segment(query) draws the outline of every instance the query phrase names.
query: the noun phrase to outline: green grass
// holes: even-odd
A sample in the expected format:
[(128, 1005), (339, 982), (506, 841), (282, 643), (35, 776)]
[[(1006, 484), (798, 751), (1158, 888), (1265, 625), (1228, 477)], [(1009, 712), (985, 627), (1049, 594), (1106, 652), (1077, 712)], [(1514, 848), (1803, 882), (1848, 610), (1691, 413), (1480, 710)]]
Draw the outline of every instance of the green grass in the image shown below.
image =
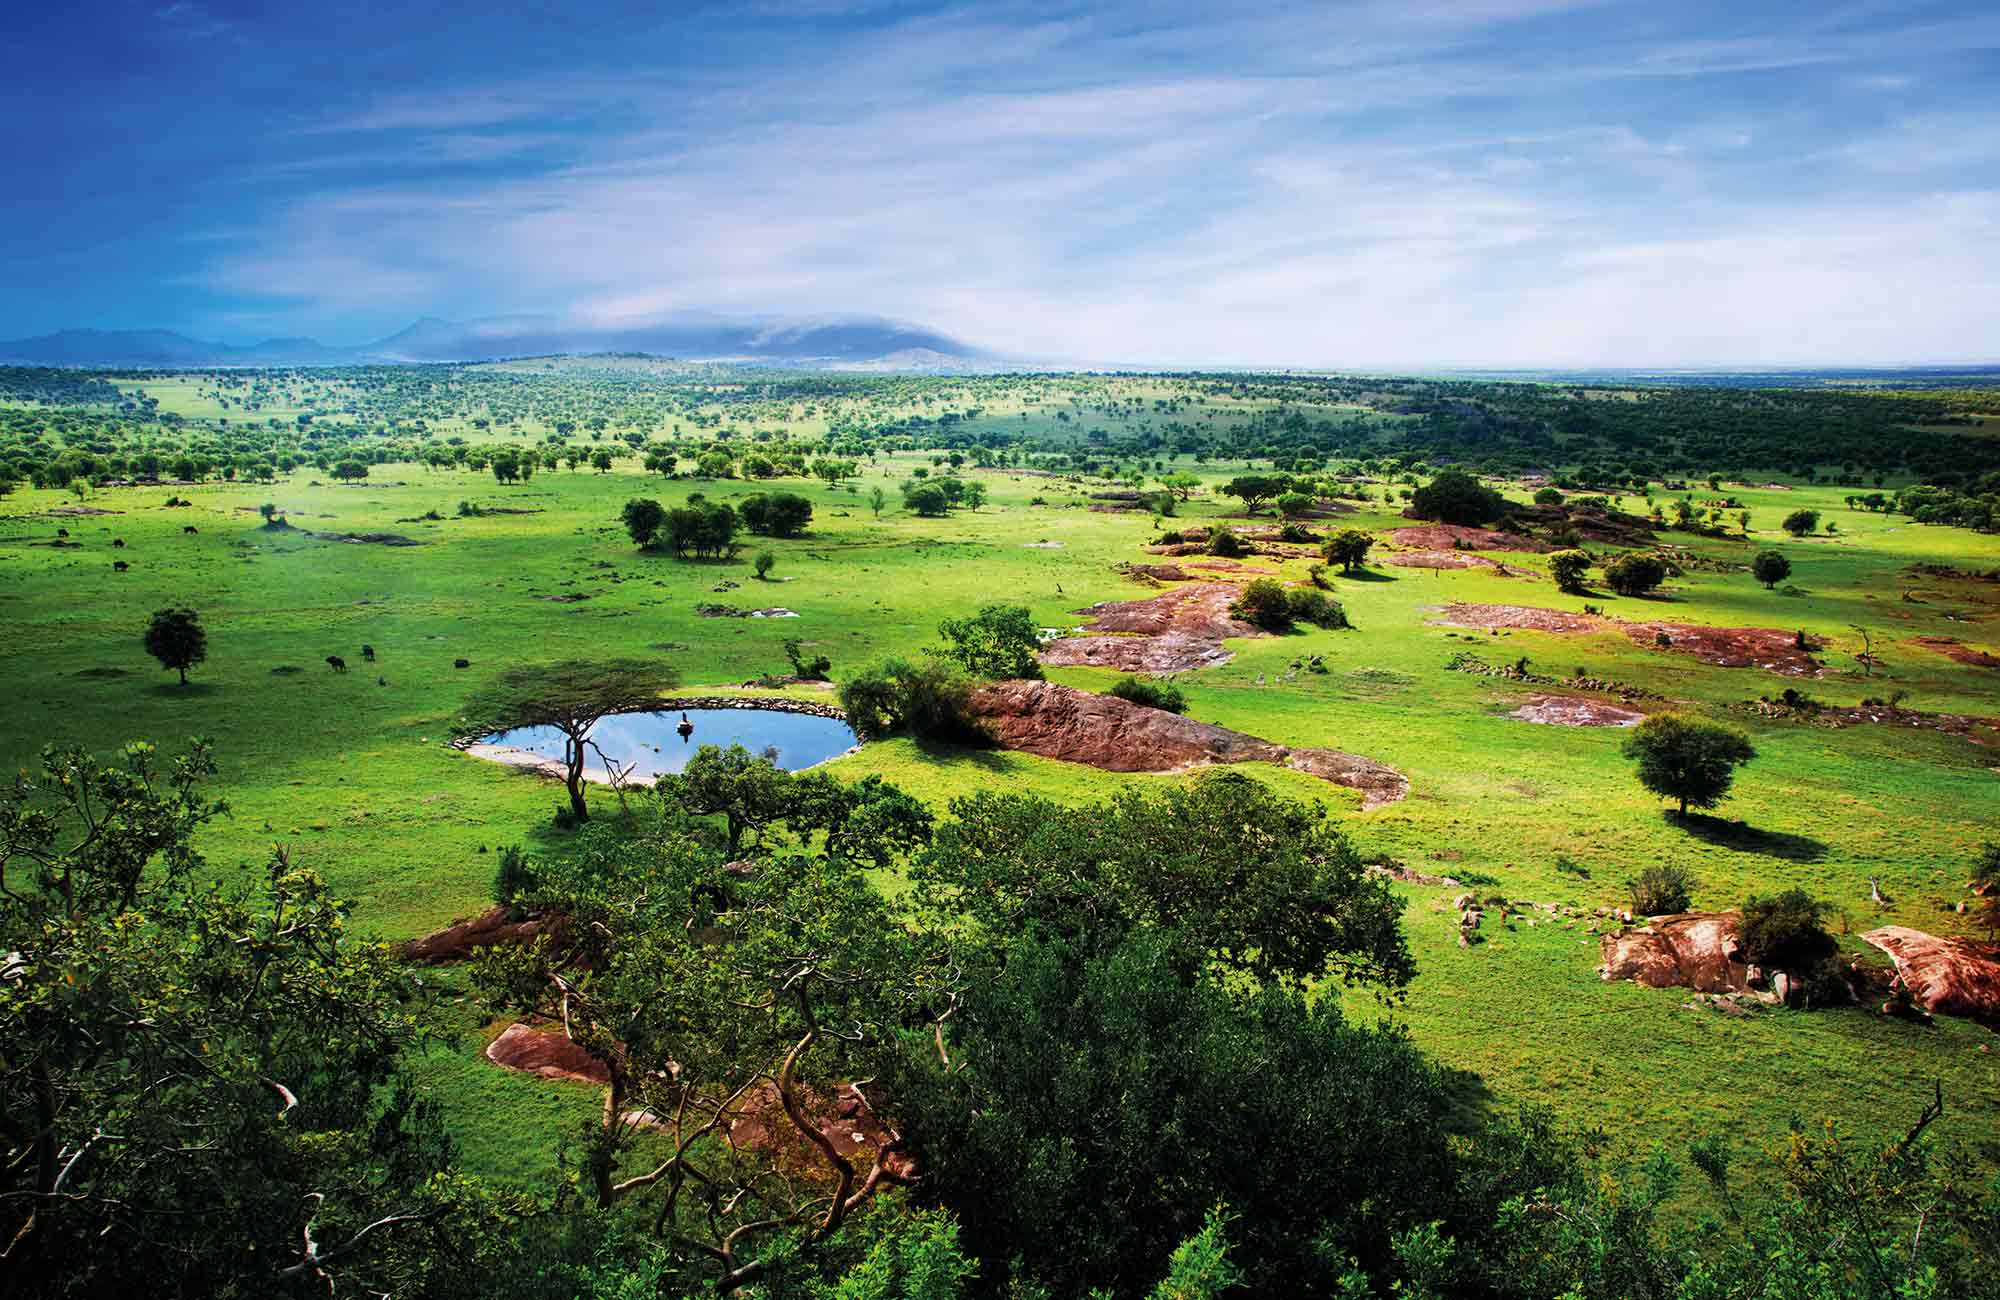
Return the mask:
[[(627, 497), (744, 496), (752, 485), (554, 471), (504, 489), (485, 476), (382, 465), (360, 486), (313, 485), (306, 470), (276, 485), (175, 488), (194, 508), (161, 509), (167, 489), (100, 490), (89, 502), (116, 515), (49, 519), (69, 496), (24, 490), (0, 505), (0, 664), (11, 694), (0, 762), (20, 767), (49, 739), (107, 749), (126, 738), (214, 738), (232, 811), (201, 842), (215, 872), (255, 869), (280, 841), (356, 900), (358, 929), (398, 938), (483, 908), (498, 845), (549, 843), (556, 790), (542, 779), (468, 758), (445, 746), (462, 702), (506, 665), (576, 656), (656, 655), (676, 663), (688, 688), (725, 687), (784, 668), (783, 639), (799, 637), (843, 673), (932, 643), (937, 623), (997, 599), (1025, 604), (1043, 626), (1072, 626), (1087, 603), (1149, 594), (1114, 571), (1154, 534), (1149, 515), (1093, 512), (1061, 481), (988, 470), (989, 506), (936, 521), (868, 510), (867, 488), (894, 486), (927, 457), (905, 456), (867, 466), (857, 495), (788, 480), (818, 511), (809, 537), (772, 543), (779, 582), (759, 583), (743, 561), (709, 565), (635, 553), (615, 521)], [(1242, 641), (1229, 665), (1178, 676), (1195, 716), (1280, 742), (1345, 749), (1391, 762), (1413, 781), (1408, 801), (1363, 813), (1354, 794), (1266, 766), (1249, 770), (1291, 794), (1324, 801), (1360, 845), (1432, 874), (1482, 872), (1513, 898), (1620, 904), (1623, 881), (1648, 863), (1675, 859), (1699, 875), (1698, 907), (1732, 907), (1749, 891), (1801, 885), (1841, 906), (1854, 933), (1888, 921), (1951, 933), (1969, 858), (1995, 830), (1997, 752), (1932, 732), (1871, 726), (1835, 730), (1737, 717), (1760, 751), (1708, 834), (1680, 829), (1633, 782), (1615, 730), (1539, 727), (1504, 717), (1523, 691), (1443, 667), (1459, 648), (1565, 675), (1576, 667), (1712, 708), (1797, 686), (1831, 704), (1907, 690), (1911, 708), (1994, 715), (1997, 675), (1911, 646), (1923, 634), (2000, 647), (1990, 619), (2000, 587), (1906, 577), (1917, 559), (1983, 569), (2000, 564), (2000, 540), (1845, 510), (1840, 489), (1732, 489), (1754, 514), (1751, 539), (1665, 538), (1734, 564), (1773, 544), (1793, 558), (1795, 594), (1767, 592), (1744, 573), (1691, 572), (1656, 599), (1587, 598), (1618, 618), (1802, 629), (1832, 641), (1827, 676), (1808, 682), (1710, 666), (1620, 636), (1488, 635), (1430, 624), (1435, 607), (1458, 600), (1582, 609), (1548, 581), (1385, 567), (1334, 583), (1357, 629)], [(1461, 951), (1443, 888), (1403, 887), (1422, 974), (1395, 1015), (1441, 1060), (1482, 1075), (1496, 1106), (1532, 1100), (1641, 1144), (1726, 1127), (1746, 1155), (1778, 1135), (1790, 1113), (1834, 1116), (1872, 1134), (1899, 1131), (1934, 1077), (1945, 1081), (1956, 1136), (2000, 1141), (2000, 1090), (1990, 1033), (1959, 1022), (1924, 1031), (1852, 1011), (1728, 1017), (1681, 1007), (1686, 995), (1598, 981), (1596, 940), (1579, 929), (1523, 926)], [(597, 1103), (589, 1090), (527, 1081), (485, 1064), (477, 1012), (464, 1007), (465, 1044), (424, 1062), (475, 1168), (523, 1178), (545, 1170), (549, 1146)], [(1077, 802), (1187, 777), (1117, 776), (1020, 754), (959, 752), (896, 741), (836, 761), (840, 775), (880, 774), (939, 804), (974, 789), (1019, 790)], [(147, 614), (165, 603), (192, 603), (210, 629), (210, 657), (183, 691), (140, 648)], [(701, 601), (793, 607), (799, 620), (701, 619)], [(1840, 533), (1801, 542), (1774, 531), (1796, 506), (1816, 506)], [(398, 548), (317, 540), (303, 532), (400, 532), (425, 544)], [(1886, 663), (1864, 677), (1855, 623), (1869, 628)], [(461, 498), (539, 512), (450, 518)], [(266, 531), (254, 511), (275, 501), (298, 528)], [(1102, 690), (1117, 674), (1077, 669), (1057, 679)], [(1405, 522), (1377, 508), (1345, 522), (1382, 530)], [(1323, 655), (1330, 672), (1285, 678), (1305, 654)], [(1235, 508), (1211, 498), (1184, 510), (1190, 521)], [(1558, 854), (1586, 866), (1588, 881), (1555, 871)], [(47, 548), (60, 522), (83, 549)], [(1884, 909), (1867, 901), (1871, 876), (1893, 901)]]

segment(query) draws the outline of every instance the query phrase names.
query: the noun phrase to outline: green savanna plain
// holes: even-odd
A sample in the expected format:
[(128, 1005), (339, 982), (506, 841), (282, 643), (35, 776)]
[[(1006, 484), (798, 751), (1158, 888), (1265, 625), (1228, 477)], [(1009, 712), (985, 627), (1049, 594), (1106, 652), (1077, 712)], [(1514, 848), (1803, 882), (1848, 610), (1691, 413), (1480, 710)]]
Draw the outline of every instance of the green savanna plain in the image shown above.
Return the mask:
[[(1086, 486), (1006, 469), (965, 471), (990, 493), (982, 508), (927, 520), (901, 510), (895, 487), (929, 456), (901, 452), (866, 459), (854, 488), (660, 478), (626, 462), (609, 473), (552, 471), (508, 487), (483, 474), (389, 463), (350, 487), (307, 467), (272, 484), (99, 489), (84, 504), (115, 513), (53, 517), (71, 495), (23, 488), (0, 505), (0, 669), (8, 688), (0, 763), (23, 768), (49, 740), (107, 750), (128, 739), (213, 738), (231, 811), (200, 842), (215, 873), (258, 872), (276, 842), (354, 899), (353, 927), (391, 941), (484, 909), (499, 845), (559, 853), (555, 787), (539, 777), (469, 758), (446, 745), (465, 700), (505, 666), (573, 657), (641, 656), (671, 661), (691, 692), (783, 672), (786, 637), (832, 659), (834, 676), (934, 643), (937, 623), (997, 600), (1025, 605), (1043, 627), (1074, 627), (1087, 604), (1152, 595), (1119, 572), (1157, 533), (1150, 513), (1090, 510)], [(1353, 793), (1267, 766), (1249, 772), (1289, 794), (1325, 803), (1360, 849), (1424, 873), (1492, 876), (1478, 892), (1592, 907), (1625, 905), (1623, 882), (1651, 863), (1678, 861), (1700, 877), (1696, 907), (1734, 907), (1747, 893), (1801, 886), (1843, 908), (1843, 948), (1873, 954), (1855, 936), (1881, 923), (1959, 934), (1966, 873), (1982, 839), (2000, 838), (2000, 752), (1926, 728), (1856, 725), (1837, 729), (1729, 712), (1758, 748), (1716, 821), (1691, 834), (1635, 784), (1616, 729), (1538, 726), (1509, 717), (1525, 688), (1445, 667), (1454, 652), (1628, 682), (1713, 712), (1793, 685), (1835, 706), (1901, 691), (1915, 710), (1993, 715), (2000, 675), (1914, 644), (1920, 635), (1994, 644), (1995, 585), (1909, 574), (1917, 561), (1983, 571), (2000, 565), (2000, 538), (1844, 508), (1840, 488), (1724, 485), (1754, 516), (1748, 538), (1665, 537), (1728, 566), (1772, 546), (1792, 559), (1791, 591), (1767, 591), (1744, 571), (1692, 567), (1653, 599), (1560, 595), (1532, 554), (1503, 557), (1538, 576), (1386, 567), (1332, 580), (1355, 628), (1232, 641), (1227, 665), (1177, 675), (1193, 716), (1282, 743), (1341, 749), (1386, 761), (1410, 777), (1409, 798), (1365, 813)], [(1467, 1105), (1544, 1104), (1633, 1152), (1724, 1131), (1752, 1168), (1793, 1117), (1834, 1119), (1867, 1136), (1899, 1134), (1940, 1079), (1957, 1139), (2000, 1144), (2000, 1058), (1989, 1030), (1944, 1018), (1928, 1029), (1855, 1009), (1728, 1016), (1686, 1006), (1687, 994), (1600, 981), (1597, 938), (1582, 924), (1488, 925), (1486, 943), (1460, 948), (1451, 887), (1399, 884), (1420, 976), (1398, 1004), (1347, 993), (1350, 1015), (1403, 1021), (1426, 1051), (1466, 1073)], [(602, 1102), (592, 1089), (527, 1079), (486, 1064), (478, 1050), (497, 1028), (462, 1002), (463, 1040), (423, 1063), (474, 1169), (528, 1178), (547, 1170), (553, 1145)], [(1828, 642), (1825, 676), (1807, 680), (1711, 665), (1610, 632), (1578, 636), (1449, 628), (1432, 621), (1453, 600), (1580, 610), (1587, 599), (1615, 618), (1803, 630)], [(1029, 791), (1073, 802), (1190, 778), (1115, 774), (1030, 756), (888, 740), (833, 761), (843, 778), (879, 773), (938, 807), (978, 789)], [(616, 518), (628, 497), (733, 499), (774, 487), (808, 496), (816, 512), (806, 537), (752, 540), (737, 561), (707, 563), (635, 551)], [(140, 646), (151, 610), (191, 604), (209, 629), (209, 657), (183, 689)], [(1242, 515), (1215, 487), (1242, 468), (1178, 459), (1208, 486), (1164, 526)], [(798, 619), (701, 618), (701, 602), (788, 606)], [(1839, 531), (1795, 541), (1777, 523), (1797, 507), (1817, 508)], [(197, 385), (154, 382), (164, 410), (208, 414)], [(1379, 500), (1337, 523), (1382, 531), (1410, 523)], [(1058, 668), (1055, 680), (1101, 691), (1114, 673)], [(333, 533), (399, 533), (414, 547), (326, 540)], [(1249, 562), (1302, 582), (1307, 560)], [(521, 512), (455, 518), (461, 499)], [(256, 507), (274, 502), (294, 527), (265, 529)], [(771, 584), (752, 577), (751, 554), (776, 553)], [(1858, 627), (1867, 629), (1881, 662), (1864, 673)], [(877, 518), (866, 498), (878, 484), (891, 501)], [(59, 524), (80, 548), (48, 547)], [(1330, 671), (1293, 672), (1311, 654)]]

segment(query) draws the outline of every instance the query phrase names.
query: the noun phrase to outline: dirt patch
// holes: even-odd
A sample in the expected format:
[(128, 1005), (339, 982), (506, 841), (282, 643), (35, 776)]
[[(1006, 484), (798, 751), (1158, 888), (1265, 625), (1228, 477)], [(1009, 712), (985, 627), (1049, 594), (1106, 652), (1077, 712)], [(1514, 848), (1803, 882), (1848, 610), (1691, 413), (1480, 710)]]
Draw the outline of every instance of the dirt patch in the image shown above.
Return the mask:
[(294, 530), (324, 541), (351, 544), (369, 544), (395, 547), (424, 546), (424, 541), (393, 533), (319, 533), (304, 529)]
[(1123, 571), (1136, 578), (1148, 578), (1160, 581), (1190, 581), (1196, 576), (1181, 566), (1168, 564), (1132, 564)]
[(1545, 631), (1566, 634), (1579, 634), (1600, 631), (1615, 625), (1614, 621), (1596, 616), (1576, 614), (1553, 610), (1505, 605), (1454, 603), (1445, 607), (1440, 618), (1433, 622), (1462, 627)]
[(1652, 988), (1683, 986), (1703, 993), (1741, 992), (1750, 988), (1751, 968), (1742, 960), (1738, 914), (1728, 913), (1686, 913), (1656, 918), (1641, 928), (1604, 935), (1601, 944), (1603, 962), (1598, 971), (1605, 981), (1630, 980)]
[(1812, 656), (1812, 648), (1802, 649), (1796, 643), (1796, 632), (1765, 628), (1721, 628), (1660, 622), (1630, 623), (1604, 617), (1517, 606), (1456, 603), (1446, 606), (1435, 622), (1452, 626), (1544, 631), (1565, 634), (1580, 634), (1616, 628), (1637, 645), (1693, 655), (1716, 667), (1757, 667), (1790, 676), (1819, 676), (1823, 668)]
[(56, 507), (42, 513), (42, 517), (85, 517), (121, 514), (125, 512), (84, 505)]
[[(1724, 628), (1653, 622), (1621, 625), (1626, 636), (1636, 644), (1694, 655), (1706, 664), (1725, 667), (1757, 667), (1790, 676), (1819, 676), (1823, 669), (1809, 650), (1798, 647), (1796, 632), (1765, 628)], [(1669, 644), (1660, 643), (1662, 633), (1668, 638)]]
[(1530, 537), (1480, 528), (1445, 524), (1400, 527), (1387, 534), (1394, 545), (1423, 550), (1506, 551), (1540, 553), (1555, 550), (1552, 545)]
[(609, 1072), (605, 1065), (573, 1042), (563, 1032), (538, 1029), (525, 1022), (517, 1022), (506, 1029), (487, 1046), (485, 1054), (494, 1064), (546, 1079), (558, 1079), (601, 1085), (609, 1082)]
[(1534, 723), (1564, 726), (1631, 726), (1644, 719), (1643, 713), (1580, 696), (1535, 695), (1507, 716)]
[(1536, 578), (1536, 573), (1499, 562), (1483, 556), (1457, 550), (1419, 550), (1393, 553), (1385, 560), (1389, 566), (1457, 570), (1480, 568), (1490, 569), (1502, 576)]
[(508, 907), (496, 905), (477, 917), (457, 922), (432, 934), (403, 944), (398, 954), (402, 960), (435, 964), (466, 959), (478, 948), (500, 945), (525, 946), (544, 934), (559, 933), (556, 927), (539, 918), (516, 919)]
[(1115, 772), (1166, 772), (1216, 764), (1266, 761), (1362, 792), (1364, 809), (1403, 799), (1410, 788), (1407, 778), (1392, 768), (1366, 757), (1327, 750), (1287, 747), (1218, 726), (1117, 698), (1041, 681), (1014, 680), (986, 684), (972, 693), (970, 713), (996, 741), (1008, 748)]
[(1898, 979), (1926, 1011), (1971, 1018), (1991, 1028), (2000, 1029), (2000, 943), (1943, 938), (1902, 926), (1888, 926), (1862, 934), (1861, 939), (1887, 953), (1896, 966)]
[(1168, 591), (1140, 601), (1102, 602), (1077, 612), (1090, 616), (1085, 635), (1065, 638), (1048, 644), (1041, 658), (1053, 666), (1090, 666), (1132, 671), (1166, 672), (1219, 665), (1233, 657), (1222, 645), (1225, 638), (1265, 635), (1260, 629), (1232, 617), (1228, 611), (1238, 592), (1233, 585), (1211, 582)]
[(1944, 656), (1956, 663), (1983, 668), (2000, 669), (2000, 657), (1986, 651), (1967, 645), (1955, 638), (1939, 636), (1920, 636), (1912, 639), (1912, 644), (1924, 649)]

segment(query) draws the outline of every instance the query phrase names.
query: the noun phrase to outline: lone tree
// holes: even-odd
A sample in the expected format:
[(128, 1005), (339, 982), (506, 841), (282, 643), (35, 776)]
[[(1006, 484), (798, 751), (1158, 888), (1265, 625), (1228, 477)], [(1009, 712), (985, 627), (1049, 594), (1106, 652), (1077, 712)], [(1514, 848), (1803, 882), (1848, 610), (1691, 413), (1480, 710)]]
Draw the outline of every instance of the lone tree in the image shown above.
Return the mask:
[(1631, 552), (1605, 566), (1605, 580), (1619, 595), (1638, 596), (1658, 588), (1667, 578), (1667, 565), (1657, 556), (1640, 552)]
[(1792, 512), (1785, 517), (1781, 525), (1785, 531), (1795, 537), (1803, 537), (1811, 533), (1817, 528), (1819, 521), (1819, 512), (1808, 509), (1800, 509)]
[(621, 518), (635, 545), (642, 549), (648, 549), (653, 545), (667, 519), (666, 511), (658, 501), (650, 499), (631, 499), (626, 503), (621, 513)]
[(1791, 567), (1788, 559), (1781, 553), (1775, 550), (1763, 550), (1752, 559), (1752, 571), (1756, 579), (1770, 589), (1790, 575)]
[(1483, 485), (1473, 476), (1462, 471), (1447, 470), (1414, 491), (1409, 512), (1417, 518), (1464, 526), (1478, 526), (1497, 520), (1505, 513), (1506, 505), (1499, 493)]
[(1289, 477), (1280, 475), (1243, 475), (1233, 479), (1221, 487), (1222, 494), (1236, 497), (1243, 501), (1246, 515), (1255, 513), (1259, 505), (1286, 492), (1292, 486)]
[(1684, 817), (1690, 807), (1712, 809), (1730, 791), (1735, 767), (1756, 757), (1747, 737), (1736, 730), (1682, 713), (1660, 713), (1647, 718), (1633, 730), (1622, 745), (1622, 754), (1639, 762), (1637, 776), (1642, 786), (1663, 797), (1678, 800), (1680, 815)]
[(1374, 542), (1373, 536), (1366, 531), (1351, 528), (1339, 530), (1326, 540), (1321, 551), (1328, 562), (1340, 564), (1344, 572), (1351, 573), (1363, 563)]
[(1548, 561), (1550, 574), (1562, 592), (1574, 594), (1586, 594), (1585, 577), (1593, 561), (1589, 552), (1579, 549), (1568, 549), (1551, 554)]
[(589, 735), (601, 718), (618, 713), (647, 711), (657, 707), (660, 693), (677, 683), (677, 673), (667, 665), (644, 660), (615, 659), (600, 661), (573, 660), (510, 668), (468, 706), (465, 716), (470, 731), (501, 731), (524, 727), (553, 727), (565, 737), (564, 774), (572, 814), (578, 822), (589, 819), (584, 790), (585, 750), (596, 747)]
[(939, 624), (939, 634), (948, 642), (941, 654), (974, 676), (991, 679), (1027, 678), (1036, 680), (1044, 676), (1036, 656), (1041, 644), (1033, 617), (1026, 607), (998, 604), (985, 605), (973, 619), (948, 619)]
[(205, 661), (207, 638), (196, 611), (186, 608), (167, 608), (155, 612), (144, 637), (145, 649), (167, 669), (178, 671), (181, 685), (186, 686), (188, 668)]

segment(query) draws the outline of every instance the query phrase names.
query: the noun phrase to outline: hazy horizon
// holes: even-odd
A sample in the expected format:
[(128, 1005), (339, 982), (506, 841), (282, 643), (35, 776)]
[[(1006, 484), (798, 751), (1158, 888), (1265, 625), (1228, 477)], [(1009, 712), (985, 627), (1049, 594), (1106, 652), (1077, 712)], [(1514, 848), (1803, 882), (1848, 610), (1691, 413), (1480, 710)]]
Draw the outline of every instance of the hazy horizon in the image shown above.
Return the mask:
[(301, 335), (343, 347), (391, 335), (421, 317), (543, 316), (604, 325), (697, 310), (729, 315), (873, 315), (925, 326), (1005, 357), (1146, 365), (1380, 369), (1750, 368), (1986, 364), (2000, 357), (2000, 13), (1971, 2), (1649, 6), (1564, 0), (1275, 7), (1106, 4), (941, 6), (804, 1), (524, 16), (449, 4), (405, 7), (360, 26), (339, 12), (264, 13), (246, 4), (94, 4), (15, 17), (16, 78), (0, 91), (20, 183), (0, 206), (13, 274), (0, 339), (78, 328), (160, 328), (234, 344)]

